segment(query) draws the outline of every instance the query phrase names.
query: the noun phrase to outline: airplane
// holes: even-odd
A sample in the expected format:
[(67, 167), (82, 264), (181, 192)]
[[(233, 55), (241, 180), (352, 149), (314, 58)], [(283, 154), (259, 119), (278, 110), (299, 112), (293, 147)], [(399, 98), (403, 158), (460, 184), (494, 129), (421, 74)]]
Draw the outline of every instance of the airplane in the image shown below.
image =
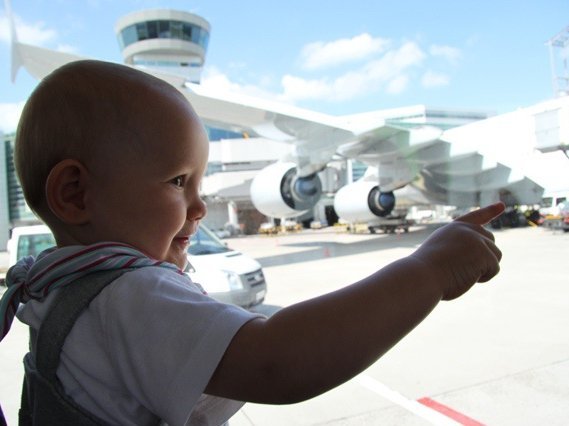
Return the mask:
[[(146, 68), (142, 70), (170, 83), (184, 94), (205, 124), (286, 143), (291, 148), (283, 158), (261, 170), (252, 181), (250, 190), (252, 203), (264, 215), (274, 218), (291, 218), (300, 216), (314, 207), (322, 196), (322, 183), (317, 175), (334, 159), (356, 159), (369, 167), (362, 179), (339, 188), (334, 198), (334, 209), (340, 218), (351, 223), (376, 221), (390, 216), (396, 207), (423, 204), (449, 205), (463, 208), (481, 206), (501, 199), (506, 205), (536, 204), (540, 202), (544, 189), (534, 181), (516, 172), (506, 165), (478, 152), (475, 146), (457, 141), (457, 129), (444, 130), (430, 125), (404, 126), (390, 123), (380, 111), (346, 116), (333, 116), (280, 103), (229, 93), (220, 93), (189, 81), (182, 76)], [(12, 81), (22, 65), (34, 78), (41, 79), (55, 69), (69, 62), (87, 58), (30, 45), (19, 42), (12, 23)], [(9, 1), (6, 8), (10, 18)]]

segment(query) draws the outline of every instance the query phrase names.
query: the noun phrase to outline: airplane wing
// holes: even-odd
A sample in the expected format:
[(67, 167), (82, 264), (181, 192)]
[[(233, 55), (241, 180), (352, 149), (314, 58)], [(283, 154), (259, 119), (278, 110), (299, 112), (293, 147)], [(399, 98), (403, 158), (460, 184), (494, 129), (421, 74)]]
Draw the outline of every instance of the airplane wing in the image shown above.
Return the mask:
[(15, 42), (12, 47), (12, 81), (15, 81), (16, 75), (18, 70), (22, 65), (35, 78), (40, 80), (56, 69), (70, 62), (86, 59), (77, 55), (51, 50), (23, 43)]
[[(198, 113), (207, 123), (255, 133), (266, 138), (292, 143), (295, 147), (295, 154), (287, 156), (285, 163), (267, 167), (252, 183), (252, 199), (258, 209), (269, 216), (277, 217), (294, 216), (307, 210), (315, 201), (315, 184), (307, 182), (335, 156), (357, 160), (369, 166), (371, 171), (359, 184), (346, 185), (335, 196), (334, 206), (340, 217), (350, 221), (369, 221), (389, 214), (395, 206), (395, 191), (410, 185), (420, 195), (410, 199), (415, 205), (428, 203), (468, 207), (478, 206), (501, 200), (509, 205), (536, 204), (541, 200), (543, 189), (540, 185), (489, 155), (480, 153), (471, 145), (465, 147), (438, 128), (426, 125), (405, 127), (380, 121), (366, 122), (349, 117), (336, 117), (271, 102), (234, 95), (217, 93), (195, 84), (186, 84), (186, 94)], [(291, 177), (291, 168), (296, 171)]]
[[(475, 150), (459, 152), (453, 149), (454, 142), (446, 139), (443, 130), (429, 126), (405, 127), (387, 123), (383, 120), (368, 121), (328, 115), (295, 107), (291, 105), (216, 91), (188, 82), (182, 77), (144, 69), (149, 73), (169, 82), (185, 95), (206, 124), (289, 143), (292, 149), (283, 161), (260, 172), (250, 188), (253, 202), (260, 211), (271, 217), (289, 217), (301, 214), (314, 205), (320, 197), (321, 187), (317, 175), (334, 156), (358, 160), (371, 167), (372, 171), (361, 184), (366, 183), (365, 188), (347, 185), (336, 194), (335, 208), (341, 217), (351, 221), (370, 220), (375, 217), (388, 215), (395, 206), (394, 190), (410, 185), (416, 189), (431, 203), (461, 206), (476, 206), (501, 199), (511, 204), (538, 204), (544, 189), (526, 177), (517, 177), (507, 165), (489, 160)], [(20, 43), (15, 41), (13, 45), (14, 70), (22, 64), (34, 77), (40, 79), (63, 64), (84, 58)], [(352, 196), (345, 197), (350, 190), (360, 196), (360, 202), (355, 204)]]
[[(290, 143), (294, 145), (290, 158), (294, 162), (306, 165), (300, 174), (309, 175), (323, 169), (334, 154), (338, 145), (354, 138), (354, 134), (348, 129), (342, 128), (336, 117), (269, 101), (213, 91), (187, 81), (182, 76), (142, 68), (143, 71), (169, 82), (187, 97), (202, 120), (208, 125), (259, 136), (278, 141)], [(14, 41), (12, 45), (12, 77), (14, 81), (18, 69), (22, 66), (34, 77), (40, 80), (57, 68), (67, 63), (88, 58), (43, 48)]]
[[(364, 122), (355, 120), (351, 117), (336, 117), (283, 104), (233, 94), (216, 92), (195, 84), (186, 83), (183, 92), (206, 123), (293, 144), (295, 148), (294, 154), (287, 156), (286, 160), (294, 165), (297, 177), (306, 177), (320, 170), (335, 156), (358, 160), (375, 170), (375, 185), (380, 187), (382, 192), (389, 192), (410, 185), (420, 192), (425, 200), (431, 203), (467, 207), (483, 205), (500, 199), (510, 205), (539, 203), (544, 189), (529, 178), (520, 175), (510, 167), (476, 151), (473, 147), (454, 147), (457, 143), (438, 128), (426, 125), (404, 127), (382, 121)], [(285, 172), (279, 172), (277, 176), (267, 175), (272, 185), (277, 187)], [(280, 217), (283, 212), (273, 209), (270, 215)], [(356, 217), (362, 221), (367, 213)]]

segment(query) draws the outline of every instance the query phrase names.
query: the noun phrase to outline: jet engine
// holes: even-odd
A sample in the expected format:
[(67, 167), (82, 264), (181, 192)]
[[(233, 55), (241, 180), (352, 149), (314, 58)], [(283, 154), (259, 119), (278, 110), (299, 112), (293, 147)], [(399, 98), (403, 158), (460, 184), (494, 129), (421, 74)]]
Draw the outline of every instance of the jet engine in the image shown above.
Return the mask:
[(395, 196), (392, 191), (386, 192), (382, 192), (379, 188), (377, 182), (369, 181), (358, 181), (343, 187), (335, 194), (334, 205), (335, 210), (339, 217), (349, 222), (369, 222), (381, 217), (386, 217), (391, 213), (395, 206)]
[(322, 184), (316, 173), (303, 177), (298, 176), (295, 163), (286, 162), (278, 162), (261, 170), (254, 178), (251, 185), (251, 198), (254, 205), (260, 212), (270, 217), (282, 218), (298, 216), (310, 209), (318, 202), (322, 192)]

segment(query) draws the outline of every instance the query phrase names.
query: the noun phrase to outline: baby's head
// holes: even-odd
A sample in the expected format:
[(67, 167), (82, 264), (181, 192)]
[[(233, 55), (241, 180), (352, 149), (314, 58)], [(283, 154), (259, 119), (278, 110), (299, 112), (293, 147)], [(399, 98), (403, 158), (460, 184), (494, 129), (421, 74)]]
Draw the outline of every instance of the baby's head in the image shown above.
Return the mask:
[[(97, 239), (121, 239), (120, 233), (116, 236), (93, 218), (93, 214), (104, 215), (126, 206), (118, 206), (111, 200), (103, 200), (101, 192), (92, 191), (111, 184), (120, 190), (117, 181), (133, 178), (135, 165), (142, 177), (160, 167), (161, 156), (173, 156), (187, 148), (185, 154), (195, 157), (183, 172), (203, 174), (207, 161), (207, 139), (200, 121), (183, 95), (171, 85), (150, 75), (126, 66), (98, 61), (78, 61), (66, 65), (56, 70), (42, 81), (31, 95), (24, 108), (16, 135), (15, 165), (27, 203), (34, 212), (52, 228), (59, 243), (67, 238), (61, 236), (64, 227), (80, 227), (70, 240), (80, 243), (90, 243)], [(92, 224), (96, 229), (85, 229)], [(93, 231), (103, 235), (93, 236)], [(138, 182), (130, 182), (136, 188)], [(123, 215), (133, 214), (130, 210)]]
[(127, 149), (144, 135), (144, 126), (152, 123), (145, 123), (140, 113), (149, 104), (148, 93), (150, 88), (166, 92), (177, 92), (171, 86), (160, 80), (125, 66), (97, 61), (81, 61), (68, 64), (56, 70), (42, 81), (31, 95), (25, 106), (18, 126), (15, 159), (15, 164), (27, 203), (41, 218), (49, 222), (50, 213), (45, 195), (45, 187), (48, 175), (54, 166), (63, 159), (72, 158), (89, 165), (96, 161), (112, 161), (112, 152), (116, 149)]

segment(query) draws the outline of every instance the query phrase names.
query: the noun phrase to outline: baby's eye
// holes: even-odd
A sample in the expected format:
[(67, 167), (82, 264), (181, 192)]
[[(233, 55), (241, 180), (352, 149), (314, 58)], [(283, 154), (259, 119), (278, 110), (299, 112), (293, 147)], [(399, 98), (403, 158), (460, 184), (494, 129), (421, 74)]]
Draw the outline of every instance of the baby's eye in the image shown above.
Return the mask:
[(182, 176), (178, 176), (174, 178), (170, 181), (170, 182), (174, 185), (178, 187), (183, 187), (184, 185), (184, 177)]

